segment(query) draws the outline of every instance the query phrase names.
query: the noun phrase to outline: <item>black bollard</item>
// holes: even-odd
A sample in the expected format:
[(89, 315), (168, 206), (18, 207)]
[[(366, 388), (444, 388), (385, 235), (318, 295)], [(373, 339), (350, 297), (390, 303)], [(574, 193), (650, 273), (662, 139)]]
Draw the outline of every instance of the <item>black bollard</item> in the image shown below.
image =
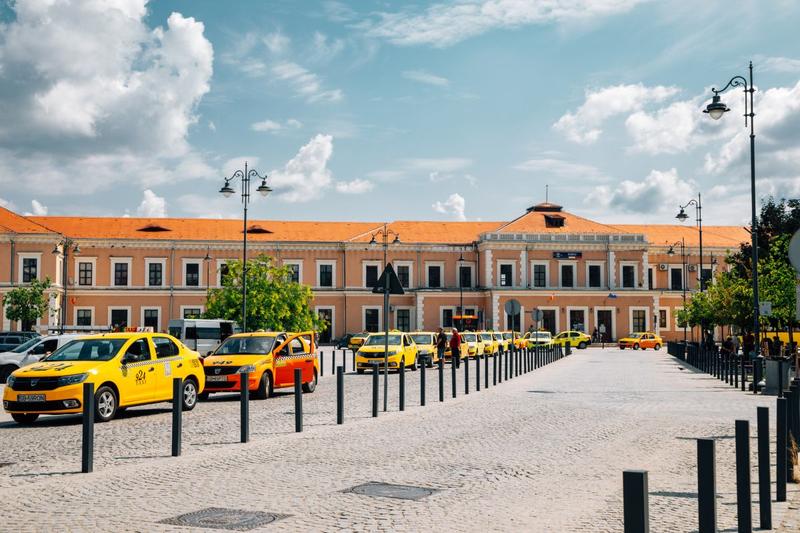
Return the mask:
[(761, 379), (761, 373), (762, 367), (761, 362), (761, 358), (757, 357), (752, 360), (753, 368), (753, 380), (752, 384), (753, 388), (753, 394), (758, 394), (758, 385)]
[(335, 376), (336, 368), (336, 352), (334, 348), (331, 353), (332, 358), (331, 363), (331, 374)]
[(513, 348), (507, 352), (506, 357), (504, 363), (504, 380), (507, 381), (509, 380), (509, 374), (510, 363), (513, 353)]
[[(336, 368), (337, 386), (337, 424), (341, 425), (344, 421), (344, 366), (340, 366)], [(343, 359), (343, 364), (346, 364), (346, 360)]]
[(788, 424), (789, 431), (795, 438), (796, 443), (800, 444), (800, 385), (796, 382), (790, 387), (791, 395), (792, 408), (791, 410), (792, 416)]
[(777, 432), (776, 455), (776, 466), (777, 470), (776, 475), (776, 501), (781, 502), (786, 501), (786, 495), (787, 473), (788, 466), (787, 461), (787, 400), (784, 398), (777, 398), (777, 419), (776, 428)]
[(181, 399), (182, 395), (183, 382), (180, 377), (174, 377), (173, 382), (172, 419), (172, 456), (177, 457), (181, 455), (182, 419), (182, 403)]
[(731, 355), (731, 363), (732, 385), (737, 389), (739, 385), (739, 374), (738, 369), (739, 365), (737, 364), (738, 360), (737, 355)]
[(81, 473), (91, 473), (93, 470), (93, 453), (94, 431), (94, 414), (95, 408), (94, 383), (83, 383), (83, 405), (82, 428), (82, 453), (81, 457), (82, 465)]
[[(481, 360), (479, 359), (475, 359), (476, 365), (476, 392), (479, 392), (481, 387), (480, 370)], [(488, 358), (488, 354), (484, 354), (484, 359)]]
[[(324, 376), (324, 353), (321, 349), (319, 352), (319, 361), (320, 373), (320, 377)], [(333, 353), (335, 357), (335, 349)]]
[(497, 364), (497, 384), (502, 383), (503, 379), (503, 359), (507, 356), (508, 350), (498, 357)]
[(295, 432), (303, 432), (303, 419), (302, 396), (302, 370), (297, 367), (294, 371), (294, 388), (295, 410)]
[(749, 420), (736, 420), (735, 425), (735, 437), (736, 441), (735, 448), (736, 464), (737, 496), (737, 523), (739, 532), (748, 533), (752, 533), (752, 506), (750, 460), (750, 440)]
[(698, 468), (697, 472), (698, 478), (698, 491), (699, 533), (717, 533), (716, 499), (715, 460), (715, 441), (711, 439), (697, 439)]
[(746, 391), (746, 375), (745, 356), (743, 353), (740, 359), (741, 384), (741, 391)]
[[(469, 374), (470, 358), (468, 357), (464, 362), (464, 394), (467, 395), (469, 394)], [(476, 353), (476, 358), (478, 357)]]
[(484, 388), (487, 389), (489, 388), (489, 356), (484, 357)]
[[(426, 370), (427, 364), (423, 363), (420, 368), (420, 405), (425, 407), (426, 403)], [(431, 354), (431, 361), (433, 356)]]
[(372, 367), (372, 417), (378, 417), (378, 403), (379, 375), (378, 364), (373, 362)]
[(456, 399), (457, 392), (456, 387), (457, 387), (456, 362), (456, 361), (461, 359), (459, 355), (459, 359), (456, 359), (456, 357), (451, 358), (451, 381), (452, 397)]
[(444, 403), (444, 358), (439, 358), (439, 370), (438, 374), (439, 380), (438, 379), (439, 387), (439, 401)]
[(249, 390), (248, 386), (249, 380), (249, 372), (240, 372), (240, 443), (247, 443), (249, 440)]
[(760, 529), (772, 529), (770, 465), (769, 438), (769, 411), (768, 407), (757, 407), (757, 435), (759, 486), (759, 507)]
[(404, 360), (401, 360), (399, 370), (399, 410), (404, 412), (405, 404), (405, 364)]
[(623, 505), (624, 533), (649, 533), (649, 528), (648, 479), (647, 471), (623, 471)]
[(492, 358), (493, 377), (492, 381), (492, 385), (495, 386), (497, 385), (497, 368), (498, 354), (494, 354)]
[(778, 398), (784, 398), (784, 368), (783, 364), (784, 364), (783, 360), (778, 359)]

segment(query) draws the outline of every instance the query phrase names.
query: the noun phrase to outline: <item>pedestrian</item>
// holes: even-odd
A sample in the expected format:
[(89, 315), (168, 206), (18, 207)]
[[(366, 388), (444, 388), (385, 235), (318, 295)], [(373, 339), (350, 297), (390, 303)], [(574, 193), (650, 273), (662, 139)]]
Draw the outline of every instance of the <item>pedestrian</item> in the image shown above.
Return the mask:
[(733, 345), (733, 353), (734, 355), (738, 355), (740, 346), (739, 337), (738, 335), (733, 335), (731, 338)]
[(592, 334), (592, 342), (595, 343), (599, 342), (599, 335), (597, 327), (595, 327)]
[(773, 353), (774, 357), (780, 357), (782, 353), (782, 348), (783, 344), (777, 334), (773, 337), (772, 343)]
[(752, 332), (748, 331), (743, 339), (743, 349), (745, 356), (746, 354), (749, 360), (753, 357), (755, 350), (755, 338)]
[(722, 344), (721, 349), (725, 356), (729, 357), (735, 354), (734, 344), (731, 336), (728, 336)]
[(447, 339), (446, 335), (441, 327), (437, 328), (436, 344), (437, 354), (438, 360), (444, 360), (446, 348), (447, 348)]
[(452, 330), (452, 336), (450, 341), (451, 357), (451, 364), (456, 365), (456, 369), (460, 367), (460, 353), (461, 339), (458, 331), (455, 327)]

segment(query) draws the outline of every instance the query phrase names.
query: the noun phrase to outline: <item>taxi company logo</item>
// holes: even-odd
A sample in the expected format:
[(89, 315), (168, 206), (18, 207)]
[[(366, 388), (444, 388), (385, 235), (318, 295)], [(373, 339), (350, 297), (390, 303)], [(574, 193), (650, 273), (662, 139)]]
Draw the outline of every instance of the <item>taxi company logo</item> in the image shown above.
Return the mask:
[(221, 368), (216, 368), (215, 367), (214, 372), (216, 375), (220, 374), (221, 370)]
[(34, 387), (38, 384), (39, 380), (37, 379), (32, 379), (30, 382), (31, 386)]
[(141, 385), (146, 383), (146, 375), (144, 371), (143, 370), (139, 370), (136, 375), (135, 377), (136, 383), (137, 385)]

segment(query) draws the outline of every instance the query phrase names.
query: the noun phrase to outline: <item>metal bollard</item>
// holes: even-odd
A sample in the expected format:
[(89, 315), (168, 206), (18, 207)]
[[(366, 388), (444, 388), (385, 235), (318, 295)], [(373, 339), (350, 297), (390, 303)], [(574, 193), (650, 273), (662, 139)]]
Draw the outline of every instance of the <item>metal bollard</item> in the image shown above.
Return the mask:
[(493, 377), (492, 381), (492, 385), (495, 386), (497, 385), (497, 368), (498, 354), (494, 354), (492, 358)]
[(372, 374), (372, 417), (378, 417), (378, 399), (379, 377), (378, 363), (373, 363), (372, 366), (373, 371)]
[(405, 364), (404, 360), (400, 362), (399, 373), (399, 410), (404, 412), (405, 404)]
[[(425, 407), (426, 403), (426, 371), (427, 363), (423, 363), (420, 368), (420, 405)], [(431, 361), (433, 356), (431, 354)]]
[[(481, 387), (480, 370), (481, 361), (480, 359), (476, 359), (476, 392), (479, 392)], [(486, 353), (484, 356), (484, 360), (489, 357)]]
[(82, 452), (81, 457), (82, 467), (81, 469), (82, 473), (91, 473), (93, 470), (93, 453), (94, 431), (94, 414), (95, 408), (94, 383), (83, 383), (83, 406), (82, 429)]
[(336, 368), (336, 352), (334, 348), (331, 353), (332, 358), (331, 365), (331, 374), (335, 376)]
[(182, 396), (183, 380), (179, 377), (175, 377), (173, 380), (172, 418), (172, 445), (171, 450), (173, 458), (181, 455), (182, 433), (182, 408), (183, 404), (181, 400)]
[(759, 487), (759, 507), (760, 529), (772, 529), (770, 465), (769, 438), (769, 411), (768, 407), (757, 407), (757, 437), (758, 459)]
[(736, 443), (735, 447), (736, 465), (737, 509), (737, 523), (739, 532), (748, 533), (752, 533), (752, 506), (750, 460), (750, 440), (749, 420), (736, 420), (735, 425), (735, 435)]
[(776, 501), (781, 502), (786, 501), (786, 492), (788, 461), (787, 446), (787, 400), (784, 398), (777, 398), (777, 419), (776, 430), (777, 434), (776, 453), (776, 466), (777, 470), (776, 475)]
[(741, 377), (741, 391), (746, 391), (746, 374), (745, 357), (743, 353), (740, 359), (740, 367)]
[(758, 394), (758, 385), (761, 380), (761, 376), (763, 368), (762, 365), (762, 360), (761, 356), (753, 359), (753, 394)]
[(297, 367), (294, 371), (294, 388), (295, 410), (295, 432), (303, 432), (303, 417), (302, 394), (302, 370)]
[(487, 389), (489, 388), (489, 356), (484, 357), (484, 388)]
[[(337, 424), (340, 425), (344, 422), (344, 366), (340, 366), (336, 368), (337, 386)], [(344, 359), (343, 364), (347, 362)]]
[(240, 435), (240, 443), (246, 443), (249, 441), (249, 389), (248, 385), (249, 381), (249, 372), (242, 372), (240, 375), (240, 418), (241, 422)]
[(737, 389), (739, 385), (739, 380), (738, 363), (737, 365), (738, 360), (737, 356), (733, 355), (731, 360), (731, 364), (732, 384)]
[(498, 357), (497, 364), (497, 377), (498, 375), (497, 383), (502, 383), (503, 379), (503, 361), (504, 357), (507, 357), (508, 350)]
[(439, 370), (438, 374), (439, 380), (438, 379), (439, 387), (439, 401), (444, 403), (444, 358), (439, 358)]
[(648, 476), (647, 471), (623, 471), (623, 503), (624, 533), (649, 533)]
[(715, 441), (711, 439), (697, 439), (698, 481), (698, 493), (699, 533), (716, 533), (717, 529), (716, 498), (717, 496), (716, 489)]
[[(464, 362), (464, 394), (467, 395), (469, 394), (469, 374), (470, 358), (468, 357)], [(476, 356), (477, 359), (477, 353)]]
[(508, 381), (509, 377), (509, 363), (511, 359), (511, 357), (513, 353), (513, 349), (510, 349), (506, 354), (505, 360), (504, 363), (504, 380)]
[[(452, 357), (451, 360), (451, 380), (452, 398), (456, 398), (457, 391), (456, 389), (457, 385), (456, 380), (457, 382), (456, 367), (456, 357)], [(456, 356), (458, 357), (460, 358), (460, 356)]]
[(795, 438), (796, 443), (800, 444), (800, 385), (795, 381), (790, 388), (791, 394), (792, 409), (791, 410), (792, 416), (788, 423), (789, 431)]
[[(320, 377), (324, 376), (324, 351), (320, 350), (319, 353), (319, 361), (320, 373)], [(333, 350), (334, 355), (335, 354), (335, 350)]]
[(778, 398), (784, 398), (784, 375), (783, 368), (784, 361), (779, 359), (778, 362)]

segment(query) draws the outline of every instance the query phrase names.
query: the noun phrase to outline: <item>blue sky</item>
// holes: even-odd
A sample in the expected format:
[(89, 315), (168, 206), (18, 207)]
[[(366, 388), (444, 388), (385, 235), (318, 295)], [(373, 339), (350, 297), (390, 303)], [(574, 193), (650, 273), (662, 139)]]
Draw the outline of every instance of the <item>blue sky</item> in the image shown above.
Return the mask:
[(749, 218), (749, 164), (740, 90), (724, 97), (734, 112), (715, 123), (701, 113), (711, 89), (744, 72), (750, 59), (756, 64), (759, 195), (800, 197), (800, 51), (795, 40), (800, 4), (790, 1), (763, 2), (598, 0), (480, 0), (453, 2), (213, 1), (78, 0), (59, 2), (16, 0), (0, 7), (0, 202), (22, 213), (215, 217), (240, 217), (241, 203), (218, 195), (223, 176), (247, 161), (269, 176), (275, 195), (252, 202), (252, 217), (312, 220), (509, 220), (543, 198), (548, 184), (551, 199), (571, 211), (600, 221), (673, 223), (678, 204), (703, 193), (706, 224), (741, 224)]

